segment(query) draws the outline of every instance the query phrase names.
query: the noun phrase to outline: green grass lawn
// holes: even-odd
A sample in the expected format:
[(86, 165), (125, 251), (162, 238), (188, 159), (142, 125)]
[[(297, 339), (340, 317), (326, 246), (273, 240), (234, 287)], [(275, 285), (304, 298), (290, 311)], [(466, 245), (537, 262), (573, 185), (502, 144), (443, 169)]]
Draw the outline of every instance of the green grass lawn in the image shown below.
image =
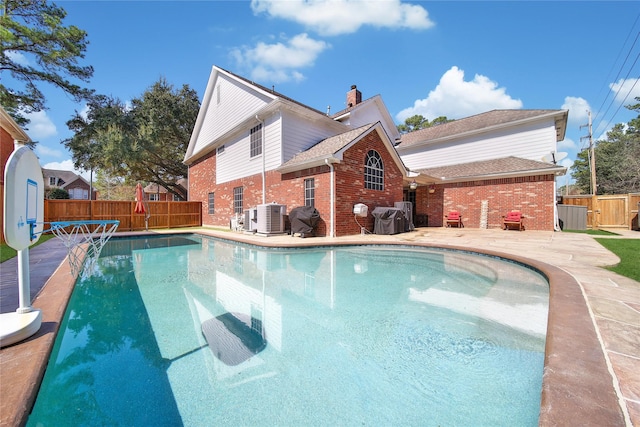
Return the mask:
[(590, 229), (586, 230), (561, 230), (564, 232), (575, 233), (579, 233), (599, 236), (597, 235), (608, 236), (619, 235), (619, 234), (603, 230), (598, 229), (594, 230), (593, 229)]
[(619, 264), (611, 267), (605, 267), (609, 270), (624, 276), (640, 282), (640, 239), (618, 239), (596, 238), (595, 240), (603, 246), (618, 256), (621, 260)]
[[(5, 261), (16, 256), (17, 251), (12, 248), (6, 244), (0, 244), (0, 263)], [(42, 234), (38, 240), (31, 248), (45, 242), (54, 237), (54, 234)]]

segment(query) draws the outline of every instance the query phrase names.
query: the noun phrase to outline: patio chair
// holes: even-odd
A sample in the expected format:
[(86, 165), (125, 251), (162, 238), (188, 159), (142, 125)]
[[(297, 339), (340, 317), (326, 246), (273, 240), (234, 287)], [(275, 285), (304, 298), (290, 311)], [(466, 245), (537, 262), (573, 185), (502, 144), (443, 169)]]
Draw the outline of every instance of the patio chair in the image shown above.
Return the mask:
[(502, 217), (503, 219), (503, 229), (506, 230), (512, 229), (513, 230), (517, 230), (521, 231), (525, 229), (523, 222), (523, 219), (526, 217), (519, 211), (510, 211), (507, 215)]
[(450, 227), (454, 226), (460, 228), (464, 227), (464, 224), (462, 222), (461, 215), (458, 211), (454, 210), (449, 212), (449, 214), (445, 216), (446, 226), (446, 227)]

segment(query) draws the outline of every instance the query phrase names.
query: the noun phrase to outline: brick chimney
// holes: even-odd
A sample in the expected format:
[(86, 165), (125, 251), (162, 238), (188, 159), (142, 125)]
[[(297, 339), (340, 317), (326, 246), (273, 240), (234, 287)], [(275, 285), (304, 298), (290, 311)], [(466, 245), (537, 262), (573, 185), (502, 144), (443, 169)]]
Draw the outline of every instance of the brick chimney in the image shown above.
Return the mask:
[(362, 99), (362, 95), (360, 91), (358, 90), (357, 89), (356, 85), (352, 85), (350, 90), (347, 94), (347, 108), (351, 108), (357, 104), (361, 103)]

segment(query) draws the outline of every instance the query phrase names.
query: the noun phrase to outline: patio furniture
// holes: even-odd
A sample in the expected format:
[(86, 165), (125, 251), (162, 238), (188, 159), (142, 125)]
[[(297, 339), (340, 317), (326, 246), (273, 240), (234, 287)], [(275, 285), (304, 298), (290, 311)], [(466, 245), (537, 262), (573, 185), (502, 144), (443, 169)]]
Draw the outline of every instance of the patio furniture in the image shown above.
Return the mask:
[(523, 219), (526, 217), (519, 211), (510, 211), (507, 215), (502, 217), (503, 219), (503, 229), (506, 230), (512, 229), (521, 231), (525, 229), (523, 222)]
[(458, 211), (454, 210), (454, 211), (449, 212), (449, 214), (445, 216), (446, 227), (450, 227), (454, 226), (460, 228), (464, 227), (464, 223), (463, 225), (461, 218), (461, 214)]

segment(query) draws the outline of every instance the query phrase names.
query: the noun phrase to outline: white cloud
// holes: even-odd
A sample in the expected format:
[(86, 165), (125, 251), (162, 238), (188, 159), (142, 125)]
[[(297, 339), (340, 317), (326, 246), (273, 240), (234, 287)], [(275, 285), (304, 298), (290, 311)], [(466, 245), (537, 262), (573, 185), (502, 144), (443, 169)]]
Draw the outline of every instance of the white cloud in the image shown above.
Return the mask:
[(609, 86), (614, 93), (615, 98), (616, 102), (620, 103), (624, 103), (625, 105), (635, 103), (634, 99), (637, 97), (640, 97), (640, 81), (639, 77), (634, 79), (620, 79), (618, 82), (612, 83)]
[(250, 77), (254, 80), (263, 82), (267, 81), (275, 83), (289, 81), (299, 81), (305, 78), (299, 69), (312, 66), (320, 53), (331, 47), (328, 43), (310, 38), (307, 34), (303, 33), (283, 41), (272, 44), (260, 42), (253, 48), (243, 47), (232, 50), (231, 54), (240, 66), (250, 69)]
[(30, 63), (28, 59), (22, 53), (14, 51), (5, 51), (5, 54), (9, 59), (10, 60), (18, 64), (23, 66), (27, 66), (31, 64)]
[(420, 30), (429, 28), (435, 25), (429, 18), (427, 10), (418, 5), (403, 3), (399, 0), (290, 0), (286, 1), (278, 0), (252, 0), (251, 5), (254, 14), (264, 13), (272, 17), (284, 19), (299, 23), (324, 35), (335, 35), (355, 33), (363, 26), (369, 25), (377, 28), (406, 29)]
[[(60, 170), (71, 171), (79, 175), (80, 175), (88, 181), (89, 181), (90, 177), (90, 171), (78, 170), (74, 168), (73, 160), (68, 159), (61, 162), (50, 162), (41, 167), (45, 169)], [(95, 179), (95, 173), (94, 176)]]
[(576, 142), (569, 138), (565, 138), (565, 139), (559, 142), (558, 142), (557, 146), (559, 150), (575, 150), (578, 148)]
[(397, 114), (396, 119), (402, 122), (407, 118), (417, 114), (431, 120), (440, 116), (445, 116), (450, 119), (454, 119), (466, 117), (495, 109), (520, 109), (523, 104), (521, 100), (511, 98), (506, 92), (506, 88), (500, 88), (496, 82), (491, 81), (488, 77), (476, 74), (472, 81), (464, 81), (464, 71), (453, 65), (441, 78), (436, 88), (429, 92), (427, 98), (416, 100), (413, 106), (405, 109)]
[(52, 157), (62, 157), (64, 154), (63, 150), (53, 149), (47, 146), (43, 143), (38, 143), (35, 148), (36, 153), (41, 157), (45, 156)]
[(35, 141), (57, 135), (57, 129), (54, 123), (48, 116), (44, 110), (32, 113), (24, 114), (26, 118), (30, 120), (29, 124), (26, 126), (27, 130), (26, 131), (30, 138)]
[(584, 98), (578, 97), (567, 96), (564, 103), (560, 108), (569, 110), (568, 119), (568, 126), (580, 126), (588, 123), (588, 111), (591, 111), (591, 108), (589, 104)]

